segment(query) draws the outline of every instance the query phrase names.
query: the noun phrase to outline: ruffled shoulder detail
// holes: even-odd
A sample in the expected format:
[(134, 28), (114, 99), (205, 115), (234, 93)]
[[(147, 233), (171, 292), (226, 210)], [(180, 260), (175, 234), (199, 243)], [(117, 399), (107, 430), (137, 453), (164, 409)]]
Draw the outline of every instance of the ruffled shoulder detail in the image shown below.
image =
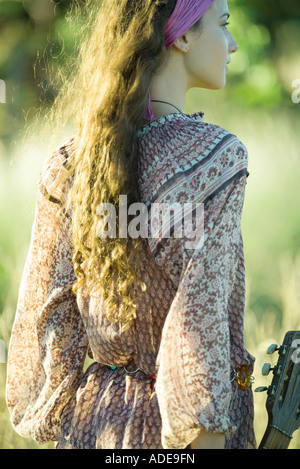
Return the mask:
[(191, 114), (186, 114), (177, 112), (168, 114), (164, 116), (161, 116), (149, 122), (138, 130), (137, 135), (139, 137), (146, 134), (153, 129), (164, 126), (164, 124), (175, 123), (179, 121), (187, 121), (191, 120), (196, 121), (203, 122), (203, 120), (205, 115), (203, 111), (199, 111)]

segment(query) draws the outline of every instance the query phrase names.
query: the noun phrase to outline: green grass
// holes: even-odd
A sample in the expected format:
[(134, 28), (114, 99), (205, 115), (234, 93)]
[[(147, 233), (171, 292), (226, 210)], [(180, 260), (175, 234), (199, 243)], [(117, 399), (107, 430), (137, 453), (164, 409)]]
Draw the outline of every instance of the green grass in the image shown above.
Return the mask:
[[(212, 101), (212, 92), (202, 93), (200, 107), (198, 94), (190, 94), (187, 112), (192, 112), (200, 108), (206, 112), (205, 120), (223, 126), (237, 135), (246, 145), (249, 151), (249, 168), (250, 176), (248, 180), (242, 223), (245, 251), (247, 294), (245, 329), (246, 346), (257, 359), (255, 374), (255, 387), (270, 383), (270, 378), (262, 377), (260, 372), (262, 364), (269, 359), (265, 352), (269, 344), (281, 342), (287, 330), (300, 329), (300, 220), (298, 206), (300, 198), (300, 134), (296, 127), (300, 107), (284, 111), (249, 110), (228, 108), (223, 102)], [(3, 163), (5, 158), (0, 159), (0, 308), (0, 339), (8, 343), (16, 306), (18, 289), (30, 237), (31, 226), (33, 219), (38, 176), (45, 154), (43, 142), (32, 146), (25, 152), (16, 153), (13, 167)], [(19, 437), (11, 427), (5, 403), (5, 365), (0, 363), (0, 448), (40, 448), (36, 443)], [(265, 406), (266, 394), (255, 394), (255, 426), (258, 442), (262, 437), (267, 421)], [(294, 436), (291, 447), (300, 449), (300, 430)], [(41, 447), (53, 448), (52, 444)]]

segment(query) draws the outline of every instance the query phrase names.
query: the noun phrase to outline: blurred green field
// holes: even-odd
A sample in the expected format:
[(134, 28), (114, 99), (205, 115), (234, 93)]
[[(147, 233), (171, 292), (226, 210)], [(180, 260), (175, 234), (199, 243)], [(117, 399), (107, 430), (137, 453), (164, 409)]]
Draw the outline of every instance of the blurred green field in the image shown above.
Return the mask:
[[(205, 111), (205, 120), (222, 126), (239, 136), (249, 149), (249, 173), (242, 224), (245, 250), (247, 293), (245, 336), (248, 349), (256, 357), (255, 386), (265, 386), (271, 379), (260, 376), (262, 364), (271, 359), (266, 354), (267, 347), (272, 343), (281, 343), (286, 331), (300, 328), (300, 220), (298, 204), (300, 199), (300, 149), (299, 114), (300, 106), (279, 111), (258, 109), (229, 108), (222, 99), (218, 105), (213, 101), (211, 92), (190, 92), (186, 111), (191, 112), (201, 109)], [(0, 158), (0, 312), (0, 337), (8, 346), (11, 328), (15, 312), (19, 284), (28, 246), (33, 218), (38, 176), (44, 159), (47, 155), (48, 143), (36, 140), (28, 142), (28, 147), (17, 146), (12, 157)], [(17, 449), (41, 448), (34, 442), (19, 437), (11, 427), (5, 403), (6, 365), (0, 363), (0, 448)], [(258, 442), (262, 437), (267, 421), (265, 394), (255, 394), (255, 425)], [(291, 448), (300, 450), (300, 431), (294, 435)], [(52, 448), (52, 444), (41, 447)]]

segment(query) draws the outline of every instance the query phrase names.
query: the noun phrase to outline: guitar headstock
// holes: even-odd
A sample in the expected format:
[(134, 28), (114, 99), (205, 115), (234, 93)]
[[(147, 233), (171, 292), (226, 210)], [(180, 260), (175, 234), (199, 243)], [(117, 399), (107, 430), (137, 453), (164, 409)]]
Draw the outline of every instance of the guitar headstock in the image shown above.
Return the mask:
[(255, 389), (256, 392), (267, 391), (267, 396), (266, 407), (268, 414), (269, 421), (267, 430), (261, 445), (263, 447), (264, 442), (271, 431), (276, 432), (279, 437), (285, 438), (290, 441), (294, 432), (299, 428), (300, 424), (300, 331), (291, 331), (286, 333), (281, 347), (273, 344), (269, 347), (267, 353), (271, 354), (278, 352), (278, 359), (276, 365), (272, 367), (271, 363), (265, 363), (262, 370), (262, 375), (267, 376), (271, 370), (273, 373), (272, 381), (269, 387), (262, 387)]

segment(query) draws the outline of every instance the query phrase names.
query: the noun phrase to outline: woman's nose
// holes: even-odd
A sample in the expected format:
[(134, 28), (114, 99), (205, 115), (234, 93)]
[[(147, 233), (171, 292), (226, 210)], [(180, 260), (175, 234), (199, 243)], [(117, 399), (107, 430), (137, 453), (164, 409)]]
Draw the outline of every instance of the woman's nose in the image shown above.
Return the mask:
[(230, 54), (238, 51), (239, 47), (237, 43), (234, 39), (232, 35), (230, 34), (229, 48), (229, 52)]

